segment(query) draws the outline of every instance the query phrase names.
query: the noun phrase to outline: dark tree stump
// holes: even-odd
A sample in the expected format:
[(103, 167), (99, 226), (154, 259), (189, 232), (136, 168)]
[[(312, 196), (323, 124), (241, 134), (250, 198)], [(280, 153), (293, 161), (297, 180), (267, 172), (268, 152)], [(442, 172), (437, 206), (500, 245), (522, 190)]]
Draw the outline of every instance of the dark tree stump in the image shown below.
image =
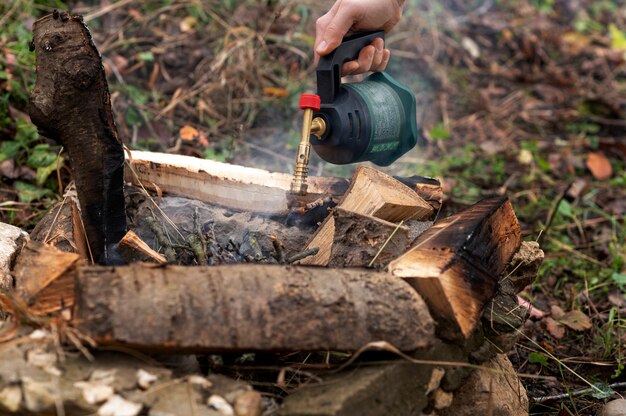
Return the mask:
[(101, 58), (81, 17), (56, 12), (36, 21), (33, 27), (34, 36), (31, 47), (36, 53), (36, 85), (30, 96), (30, 116), (42, 134), (62, 144), (68, 154), (76, 184), (82, 217), (91, 251), (97, 263), (106, 264), (119, 262), (114, 245), (126, 234), (126, 224), (123, 187), (124, 153), (122, 143), (118, 135), (111, 108), (110, 97)]

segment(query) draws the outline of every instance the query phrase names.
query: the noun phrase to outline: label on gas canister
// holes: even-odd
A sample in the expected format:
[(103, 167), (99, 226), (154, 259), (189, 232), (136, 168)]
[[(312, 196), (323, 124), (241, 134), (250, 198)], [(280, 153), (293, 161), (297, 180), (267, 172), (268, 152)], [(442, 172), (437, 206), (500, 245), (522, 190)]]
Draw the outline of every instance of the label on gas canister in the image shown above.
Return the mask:
[(402, 104), (396, 92), (389, 86), (382, 82), (364, 80), (363, 82), (350, 84), (343, 84), (344, 87), (351, 88), (361, 96), (368, 108), (370, 117), (371, 131), (370, 144), (365, 154), (377, 153), (387, 151), (391, 151), (397, 149), (400, 143), (401, 128), (404, 122), (404, 116), (402, 110)]

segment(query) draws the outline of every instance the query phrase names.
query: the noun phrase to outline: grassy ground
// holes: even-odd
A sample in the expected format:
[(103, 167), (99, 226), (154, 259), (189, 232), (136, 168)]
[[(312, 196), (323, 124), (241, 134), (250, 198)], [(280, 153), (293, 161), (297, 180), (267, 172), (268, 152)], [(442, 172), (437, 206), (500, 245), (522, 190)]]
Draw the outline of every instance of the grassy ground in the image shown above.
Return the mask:
[[(520, 372), (556, 376), (554, 381), (526, 380), (530, 398), (565, 393), (565, 397), (532, 406), (534, 414), (593, 414), (604, 401), (616, 395), (608, 385), (624, 381), (625, 264), (626, 162), (626, 10), (620, 1), (493, 0), (463, 2), (408, 0), (404, 21), (387, 38), (393, 54), (389, 72), (416, 91), (422, 144), (388, 169), (396, 174), (437, 176), (444, 181), (447, 197), (443, 216), (493, 194), (510, 196), (528, 240), (540, 240), (547, 257), (537, 282), (522, 295), (546, 316), (530, 319), (511, 358)], [(83, 14), (103, 55), (120, 132), (131, 148), (165, 150), (283, 171), (290, 170), (298, 134), (297, 96), (304, 91), (315, 91), (311, 56), (315, 18), (329, 6), (329, 2), (151, 0), (146, 2), (110, 1), (71, 2), (17, 0), (0, 8), (0, 219), (28, 228), (58, 196), (58, 180), (68, 181), (68, 170), (57, 158), (59, 147), (38, 136), (25, 113), (28, 92), (34, 81), (34, 55), (28, 51), (31, 21), (57, 7)], [(316, 174), (350, 175), (352, 167), (334, 167), (313, 158), (312, 167)], [(591, 384), (598, 387), (575, 398), (573, 393)]]

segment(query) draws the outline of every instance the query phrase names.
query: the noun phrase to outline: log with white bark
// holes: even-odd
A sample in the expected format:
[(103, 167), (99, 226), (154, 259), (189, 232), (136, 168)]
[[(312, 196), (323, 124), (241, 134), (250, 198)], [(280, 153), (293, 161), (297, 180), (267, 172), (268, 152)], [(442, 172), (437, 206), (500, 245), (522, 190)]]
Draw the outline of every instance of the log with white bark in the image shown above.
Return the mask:
[(80, 331), (102, 345), (126, 345), (148, 350), (189, 351), (220, 351), (335, 350), (354, 351), (371, 342), (385, 340), (403, 350), (413, 350), (429, 346), (434, 341), (434, 324), (423, 301), (411, 286), (402, 280), (386, 274), (365, 270), (322, 270), (314, 268), (258, 265), (234, 265), (209, 267), (149, 266), (136, 264), (132, 266), (115, 268), (93, 267), (79, 269), (76, 279), (76, 323)]

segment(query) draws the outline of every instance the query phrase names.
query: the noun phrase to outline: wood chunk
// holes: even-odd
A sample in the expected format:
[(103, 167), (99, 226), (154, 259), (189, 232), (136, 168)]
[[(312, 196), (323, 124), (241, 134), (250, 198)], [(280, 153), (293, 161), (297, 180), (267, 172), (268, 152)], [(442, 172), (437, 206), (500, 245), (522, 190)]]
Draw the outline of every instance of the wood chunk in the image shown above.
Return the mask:
[(66, 16), (62, 19), (49, 15), (34, 22), (32, 45), (36, 53), (36, 84), (30, 95), (29, 113), (33, 122), (45, 136), (60, 143), (68, 153), (78, 194), (84, 226), (94, 259), (97, 263), (106, 264), (115, 263), (117, 259), (112, 247), (123, 237), (126, 231), (125, 205), (123, 188), (124, 168), (124, 150), (116, 128), (111, 108), (110, 96), (101, 57), (81, 16)]
[(354, 175), (350, 187), (338, 205), (342, 209), (392, 222), (415, 219), (427, 219), (433, 212), (433, 208), (428, 204), (412, 189), (393, 178), (376, 169), (364, 166), (359, 166)]
[[(354, 175), (350, 187), (336, 208), (338, 208), (358, 214), (372, 217), (391, 222), (397, 222), (405, 220), (430, 218), (433, 213), (433, 208), (411, 189), (397, 180), (375, 169), (359, 165)], [(317, 255), (309, 257), (299, 263), (303, 265), (327, 266), (330, 260), (333, 241), (335, 234), (335, 226), (334, 219), (327, 218), (318, 229), (307, 245), (307, 249), (319, 247), (320, 251)]]
[(23, 250), (17, 261), (14, 272), (15, 276), (16, 292), (27, 304), (33, 313), (42, 315), (58, 311), (73, 304), (74, 300), (74, 273), (80, 258), (79, 254), (63, 252), (52, 246), (30, 241)]
[(153, 267), (136, 264), (118, 268), (90, 267), (81, 268), (76, 277), (76, 324), (81, 332), (97, 341), (101, 345), (127, 345), (142, 349), (165, 350), (170, 352), (197, 351), (222, 351), (331, 350), (354, 351), (372, 341), (386, 340), (402, 350), (412, 350), (429, 346), (434, 339), (434, 325), (426, 306), (414, 289), (403, 281), (387, 274), (360, 270), (315, 269), (289, 266), (243, 265), (204, 267), (183, 267), (179, 266)]
[[(277, 173), (259, 169), (185, 156), (151, 152), (133, 151), (128, 161), (131, 168), (127, 174), (127, 180), (136, 184), (142, 183), (149, 189), (154, 186), (167, 193), (212, 203), (237, 210), (270, 214), (283, 214), (287, 212), (290, 186), (292, 175), (285, 173)], [(310, 202), (325, 196), (341, 196), (347, 188), (348, 180), (338, 178), (308, 177), (308, 195), (297, 199), (303, 202)]]
[(31, 234), (31, 239), (46, 244), (51, 245), (62, 251), (79, 254), (82, 259), (90, 259), (85, 233), (81, 220), (77, 194), (74, 183), (70, 183), (64, 193), (63, 200), (57, 203), (42, 219), (35, 227)]
[(162, 255), (151, 248), (134, 232), (131, 230), (126, 233), (126, 235), (120, 240), (118, 249), (120, 253), (128, 263), (135, 261), (150, 260), (160, 264), (166, 263), (167, 259)]
[(467, 338), (480, 318), (484, 304), (494, 296), (498, 280), (521, 244), (521, 231), (517, 219), (507, 198), (498, 197), (484, 200), (464, 211), (438, 222), (418, 238), (411, 250), (390, 264), (389, 269), (393, 275), (405, 278), (423, 296), (440, 325), (441, 335), (452, 339)]
[[(360, 366), (356, 368), (349, 368), (339, 373), (324, 377), (324, 373), (316, 373), (324, 379), (319, 383), (309, 383), (298, 388), (296, 392), (285, 397), (283, 404), (277, 415), (281, 416), (339, 416), (420, 415), (424, 409), (428, 407), (429, 397), (429, 388), (434, 390), (439, 387), (441, 380), (440, 374), (437, 381), (433, 380), (433, 373), (443, 371), (435, 366), (414, 364), (403, 359), (390, 359), (388, 355), (384, 362)], [(427, 361), (467, 362), (467, 355), (461, 347), (436, 340), (432, 347), (412, 353), (411, 358)], [(451, 374), (457, 369), (472, 371), (464, 367), (445, 367), (445, 375)]]
[[(196, 158), (186, 156), (151, 152), (133, 151), (130, 155), (126, 155), (130, 168), (126, 173), (126, 180), (138, 186), (140, 182), (148, 189), (158, 188), (162, 192), (217, 204), (229, 208), (245, 211), (272, 214), (282, 214), (287, 211), (290, 197), (289, 192), (292, 175)], [(328, 196), (339, 198), (345, 194), (349, 187), (349, 181), (343, 178), (309, 176), (308, 181), (308, 194), (304, 197), (294, 197), (298, 203), (304, 204)], [(435, 210), (440, 209), (442, 190), (438, 181), (417, 176), (398, 179), (425, 199)]]
[(322, 223), (306, 246), (306, 250), (318, 247), (319, 251), (316, 255), (310, 256), (300, 261), (298, 264), (310, 266), (327, 266), (330, 261), (333, 243), (335, 228), (335, 219), (333, 215), (329, 215)]
[(439, 211), (442, 205), (444, 194), (440, 181), (436, 179), (418, 176), (404, 177), (399, 177), (395, 176), (393, 177), (412, 189), (433, 208), (435, 212)]
[(368, 267), (374, 259), (373, 266), (377, 268), (383, 267), (392, 260), (406, 252), (410, 244), (408, 227), (399, 225), (370, 216), (361, 215), (342, 209), (336, 209), (333, 214), (335, 226), (334, 238), (328, 266), (341, 268), (348, 267)]

